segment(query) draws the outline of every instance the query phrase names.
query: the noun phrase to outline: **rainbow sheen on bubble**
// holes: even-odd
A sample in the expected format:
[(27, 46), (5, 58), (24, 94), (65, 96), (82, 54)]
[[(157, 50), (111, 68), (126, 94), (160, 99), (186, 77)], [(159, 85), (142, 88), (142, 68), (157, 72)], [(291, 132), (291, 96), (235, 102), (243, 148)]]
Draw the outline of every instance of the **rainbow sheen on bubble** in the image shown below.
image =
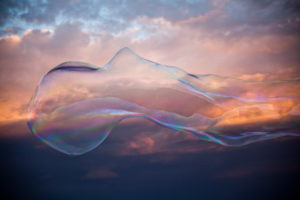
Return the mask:
[(188, 73), (177, 67), (163, 65), (141, 58), (128, 48), (123, 48), (105, 65), (101, 67), (81, 62), (65, 62), (55, 67), (43, 76), (29, 105), (28, 118), (28, 125), (31, 131), (40, 139), (53, 148), (64, 153), (72, 155), (78, 155), (88, 152), (100, 145), (115, 127), (123, 120), (129, 118), (145, 118), (165, 127), (189, 134), (203, 140), (227, 146), (240, 146), (259, 141), (286, 136), (299, 136), (300, 108), (299, 99), (300, 79), (273, 81), (246, 81), (240, 79), (209, 74), (196, 75)]

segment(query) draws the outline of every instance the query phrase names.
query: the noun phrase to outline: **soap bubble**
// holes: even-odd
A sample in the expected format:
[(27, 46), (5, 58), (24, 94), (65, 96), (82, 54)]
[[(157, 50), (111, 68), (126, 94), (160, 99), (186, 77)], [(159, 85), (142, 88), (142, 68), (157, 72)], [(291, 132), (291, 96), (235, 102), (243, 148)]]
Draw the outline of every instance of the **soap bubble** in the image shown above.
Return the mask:
[(283, 81), (247, 81), (235, 78), (226, 77), (210, 74), (197, 75), (188, 73), (177, 67), (163, 65), (141, 58), (128, 48), (123, 48), (105, 65), (101, 67), (81, 62), (65, 62), (53, 68), (42, 78), (29, 104), (28, 121), (29, 128), (37, 137), (50, 146), (59, 151), (72, 155), (78, 155), (88, 152), (100, 145), (119, 122), (127, 118), (145, 118), (165, 127), (195, 136), (199, 139), (227, 146), (240, 146), (259, 141), (285, 136), (299, 136), (300, 113), (299, 98), (299, 89), (300, 83), (299, 79)]

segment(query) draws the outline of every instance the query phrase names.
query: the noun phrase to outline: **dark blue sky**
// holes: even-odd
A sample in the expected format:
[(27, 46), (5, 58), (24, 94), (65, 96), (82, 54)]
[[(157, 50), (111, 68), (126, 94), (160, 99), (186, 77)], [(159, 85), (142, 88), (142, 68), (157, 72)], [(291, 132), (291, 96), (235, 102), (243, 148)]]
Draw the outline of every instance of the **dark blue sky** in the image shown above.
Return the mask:
[[(115, 129), (109, 138), (97, 149), (82, 156), (68, 156), (51, 149), (29, 134), (21, 137), (6, 139), (1, 139), (0, 144), (1, 174), (1, 197), (5, 196), (9, 199), (49, 199), (53, 200), (60, 199), (250, 199), (290, 199), (294, 194), (299, 197), (298, 188), (300, 175), (299, 170), (300, 162), (298, 154), (300, 141), (298, 138), (287, 138), (253, 144), (240, 148), (230, 148), (186, 138), (181, 134), (169, 136), (170, 142), (161, 153), (144, 153), (132, 152), (121, 155), (120, 152), (128, 150), (123, 146), (125, 141), (129, 138), (135, 139), (138, 133), (132, 132), (133, 128), (121, 126)], [(1, 126), (1, 133), (13, 128), (16, 124), (9, 126)], [(187, 152), (182, 152), (178, 149), (185, 150), (196, 146), (198, 150)], [(146, 122), (144, 129), (149, 130), (153, 126)], [(156, 132), (160, 129), (155, 126)], [(171, 134), (167, 130), (165, 134)]]

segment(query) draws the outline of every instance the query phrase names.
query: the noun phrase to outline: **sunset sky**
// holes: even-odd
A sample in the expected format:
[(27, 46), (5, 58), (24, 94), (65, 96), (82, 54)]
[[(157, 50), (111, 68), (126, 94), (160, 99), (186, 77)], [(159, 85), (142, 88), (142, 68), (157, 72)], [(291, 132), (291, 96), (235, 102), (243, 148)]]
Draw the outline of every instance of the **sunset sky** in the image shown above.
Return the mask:
[(178, 66), (191, 73), (200, 74), (211, 73), (257, 80), (270, 79), (285, 79), (294, 78), (299, 75), (299, 26), (300, 20), (298, 10), (300, 4), (296, 1), (241, 1), (233, 0), (231, 1), (67, 1), (1, 1), (0, 36), (0, 63), (1, 69), (0, 86), (0, 105), (2, 112), (0, 118), (1, 123), (12, 121), (24, 118), (24, 109), (41, 77), (54, 66), (69, 60), (78, 60), (102, 66), (121, 48), (127, 46), (141, 56), (163, 64)]
[[(155, 126), (148, 122), (141, 121), (123, 124), (113, 132), (113, 136), (96, 150), (85, 157), (68, 157), (52, 150), (31, 135), (26, 123), (26, 109), (32, 95), (42, 76), (55, 66), (66, 61), (81, 61), (101, 66), (105, 65), (120, 48), (128, 47), (142, 57), (166, 65), (177, 66), (190, 73), (199, 74), (209, 73), (254, 81), (295, 79), (300, 77), (300, 3), (296, 0), (157, 0), (150, 1), (91, 0), (1, 0), (0, 5), (0, 141), (1, 163), (7, 162), (1, 168), (1, 187), (6, 195), (13, 193), (16, 189), (20, 194), (12, 195), (11, 199), (24, 195), (33, 199), (81, 199), (85, 197), (111, 199), (129, 198), (134, 199), (185, 199), (199, 199), (200, 197), (230, 199), (266, 199), (286, 193), (295, 192), (296, 184), (300, 179), (299, 169), (300, 163), (298, 153), (300, 142), (298, 138), (284, 139), (247, 146), (240, 149), (228, 149), (215, 144), (204, 143), (189, 136)], [(256, 193), (256, 185), (259, 185), (261, 196)], [(134, 196), (134, 188), (139, 189)], [(37, 192), (29, 192), (29, 188)], [(282, 193), (278, 192), (283, 187)]]

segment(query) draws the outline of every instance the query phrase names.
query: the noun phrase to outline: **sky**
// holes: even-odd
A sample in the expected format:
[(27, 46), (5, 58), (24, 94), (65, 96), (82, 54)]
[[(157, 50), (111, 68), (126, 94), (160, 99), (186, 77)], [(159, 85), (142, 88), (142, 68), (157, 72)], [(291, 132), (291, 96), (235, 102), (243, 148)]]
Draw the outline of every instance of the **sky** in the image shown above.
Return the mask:
[(296, 138), (283, 138), (238, 148), (227, 148), (197, 140), (187, 135), (182, 134), (142, 121), (121, 124), (101, 146), (89, 154), (78, 157), (69, 157), (49, 148), (31, 134), (26, 124), (27, 105), (42, 76), (55, 66), (63, 62), (77, 60), (101, 66), (105, 65), (120, 48), (128, 47), (144, 58), (166, 65), (177, 66), (190, 73), (199, 74), (214, 74), (255, 81), (292, 79), (300, 77), (300, 36), (300, 3), (296, 0), (190, 0), (116, 1), (64, 0), (42, 1), (29, 0), (21, 1), (1, 0), (0, 5), (0, 130), (1, 164), (2, 192), (13, 200), (22, 196), (34, 199), (83, 199), (87, 197), (91, 199), (114, 199), (122, 197), (126, 199), (200, 199), (224, 199), (270, 199), (295, 192), (300, 176), (299, 172), (300, 162), (297, 153), (300, 141)]

